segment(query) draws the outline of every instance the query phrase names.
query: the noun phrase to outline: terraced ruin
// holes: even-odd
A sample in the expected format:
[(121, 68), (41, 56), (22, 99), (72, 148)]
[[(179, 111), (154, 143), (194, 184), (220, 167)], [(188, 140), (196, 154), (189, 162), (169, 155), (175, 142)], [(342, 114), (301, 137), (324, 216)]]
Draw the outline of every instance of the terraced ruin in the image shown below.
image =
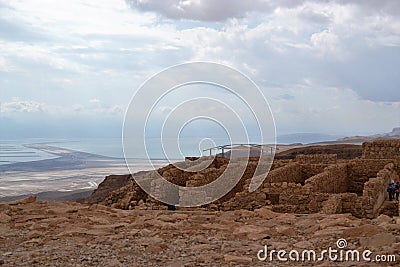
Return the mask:
[[(307, 214), (320, 212), (325, 214), (350, 213), (357, 218), (375, 218), (381, 213), (397, 217), (399, 213), (399, 207), (397, 202), (387, 202), (386, 188), (390, 181), (398, 181), (400, 170), (400, 140), (381, 141), (365, 142), (362, 148), (362, 155), (353, 159), (345, 159), (334, 154), (297, 154), (294, 159), (279, 159), (274, 161), (268, 174), (263, 174), (265, 179), (261, 186), (254, 192), (249, 192), (249, 186), (259, 159), (255, 157), (250, 158), (247, 163), (247, 167), (241, 179), (233, 189), (222, 198), (210, 204), (194, 209), (215, 210), (234, 210), (243, 209), (252, 210), (266, 206), (270, 207), (274, 212)], [(124, 176), (109, 176), (85, 202), (90, 203), (100, 203), (116, 208), (131, 210), (136, 209), (153, 209), (157, 210), (171, 208), (147, 195), (136, 183), (132, 175)], [(185, 172), (172, 164), (155, 171), (171, 183), (183, 186), (200, 186), (211, 182), (218, 178), (226, 169), (229, 159), (216, 157), (207, 169), (197, 172)], [(148, 175), (152, 172), (143, 172), (133, 175)], [(185, 211), (191, 208), (176, 207)]]

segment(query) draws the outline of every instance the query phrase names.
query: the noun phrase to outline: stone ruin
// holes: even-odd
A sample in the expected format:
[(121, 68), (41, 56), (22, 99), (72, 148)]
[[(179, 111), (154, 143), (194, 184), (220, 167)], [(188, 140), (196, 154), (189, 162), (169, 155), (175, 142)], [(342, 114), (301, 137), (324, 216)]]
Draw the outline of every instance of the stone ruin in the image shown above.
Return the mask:
[[(281, 168), (271, 171), (268, 176), (269, 183), (265, 183), (261, 191), (266, 193), (266, 199), (271, 202), (273, 210), (278, 212), (307, 213), (323, 212), (328, 214), (339, 213), (350, 213), (357, 217), (374, 218), (381, 212), (385, 201), (388, 197), (386, 191), (387, 186), (392, 180), (399, 181), (400, 165), (400, 140), (392, 140), (388, 141), (381, 141), (367, 142), (363, 144), (363, 157), (338, 163), (334, 155), (310, 155), (297, 157), (295, 161)], [(391, 215), (399, 215), (399, 205), (393, 202)]]
[[(323, 154), (297, 155), (295, 159), (274, 161), (268, 174), (261, 174), (259, 178), (265, 178), (263, 183), (255, 192), (249, 192), (248, 188), (258, 163), (258, 158), (250, 158), (245, 172), (239, 182), (230, 192), (220, 199), (212, 203), (199, 208), (187, 208), (177, 207), (177, 209), (235, 210), (240, 209), (252, 210), (268, 205), (273, 211), (288, 213), (315, 213), (319, 212), (328, 214), (341, 213), (349, 213), (360, 218), (373, 218), (382, 213), (399, 216), (400, 205), (395, 202), (388, 203), (386, 189), (391, 180), (398, 181), (400, 170), (400, 140), (388, 140), (386, 141), (376, 141), (364, 143), (362, 156), (351, 160), (338, 159), (337, 154)], [(135, 182), (131, 177), (124, 185), (118, 188), (113, 188), (109, 194), (95, 202), (123, 209), (164, 209), (171, 208), (147, 195)], [(226, 169), (229, 159), (216, 157), (211, 165), (202, 171), (192, 173), (183, 171), (171, 165), (149, 172), (143, 172), (135, 175), (151, 175), (152, 172), (156, 172), (172, 183), (183, 186), (199, 186), (210, 183), (219, 177)], [(111, 183), (106, 179), (86, 202), (95, 203), (89, 199), (96, 199), (96, 191), (104, 192), (104, 187)], [(187, 197), (179, 191), (177, 202), (182, 201)], [(157, 183), (153, 183), (156, 188)]]

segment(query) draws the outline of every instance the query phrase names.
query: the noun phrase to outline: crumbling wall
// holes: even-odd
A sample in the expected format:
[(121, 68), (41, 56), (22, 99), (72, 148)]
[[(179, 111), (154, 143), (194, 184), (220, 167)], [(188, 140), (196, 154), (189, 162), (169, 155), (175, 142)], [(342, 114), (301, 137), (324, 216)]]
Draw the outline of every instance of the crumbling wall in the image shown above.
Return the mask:
[(304, 184), (305, 180), (319, 173), (323, 172), (328, 165), (324, 164), (306, 164), (294, 163), (290, 163), (282, 167), (277, 168), (269, 172), (268, 176), (266, 181), (270, 183), (278, 183), (282, 182), (295, 183), (299, 183)]
[(383, 169), (379, 171), (376, 178), (373, 178), (366, 182), (364, 186), (363, 195), (365, 203), (364, 204), (364, 208), (366, 217), (371, 218), (375, 217), (379, 209), (387, 197), (386, 189), (391, 180), (398, 180), (398, 175), (395, 170), (393, 163), (388, 163)]
[(359, 196), (355, 193), (343, 193), (339, 195), (341, 195), (342, 207), (342, 213), (350, 213), (354, 216), (359, 218), (364, 217), (365, 213), (364, 208), (364, 197)]
[(321, 212), (325, 214), (351, 213), (354, 217), (364, 217), (365, 213), (363, 207), (363, 198), (354, 193), (343, 193), (339, 194), (331, 194), (328, 199), (324, 202), (322, 207)]
[(301, 164), (301, 172), (302, 176), (304, 179), (305, 180), (322, 172), (323, 172), (328, 165), (326, 164)]
[(323, 206), (321, 210), (321, 213), (326, 214), (338, 214), (343, 212), (342, 201), (341, 195), (339, 194), (331, 194), (327, 200), (325, 201)]
[(337, 160), (337, 154), (306, 154), (308, 155), (302, 154), (298, 154), (300, 155), (296, 155), (295, 160), (297, 162), (299, 162), (311, 164), (336, 164)]
[(289, 195), (292, 194), (296, 194), (301, 193), (302, 188), (303, 188), (301, 184), (299, 183), (277, 182), (279, 183), (269, 183), (265, 184), (262, 190), (266, 195), (266, 199), (270, 201), (272, 205), (273, 204), (278, 204), (282, 201), (280, 195), (280, 194), (284, 192)]
[(362, 157), (366, 159), (393, 159), (400, 158), (400, 140), (377, 140), (379, 141), (368, 142), (364, 142), (362, 146), (363, 148), (363, 152)]
[(380, 170), (384, 168), (385, 165), (394, 161), (389, 159), (356, 159), (349, 162), (348, 167), (348, 188), (347, 192), (356, 193), (361, 196), (364, 188), (364, 184), (371, 178), (375, 178)]
[(347, 191), (347, 183), (348, 185), (347, 176), (347, 164), (337, 164), (328, 167), (325, 171), (314, 176), (310, 178), (305, 181), (305, 185), (310, 188), (311, 192), (330, 193), (343, 193)]
[(270, 183), (289, 182), (300, 183), (304, 183), (304, 178), (302, 177), (301, 166), (297, 163), (290, 163), (285, 166), (278, 168), (274, 170), (270, 171), (267, 177), (267, 181)]
[[(273, 184), (268, 188), (267, 195), (278, 196), (280, 200), (273, 203), (273, 210), (279, 212), (311, 213), (320, 212), (327, 214), (342, 213), (350, 213), (354, 216), (359, 217), (375, 218), (378, 214), (378, 211), (387, 196), (386, 187), (391, 180), (397, 181), (399, 178), (396, 171), (396, 167), (398, 167), (398, 161), (388, 160), (372, 160), (358, 159), (350, 162), (351, 163), (338, 164), (327, 167), (324, 172), (318, 174), (306, 180), (304, 185), (288, 183), (281, 183)], [(354, 190), (355, 186), (361, 187), (362, 196), (349, 190)]]
[(320, 212), (326, 214), (351, 213), (352, 215), (360, 218), (365, 216), (365, 211), (363, 207), (364, 203), (364, 197), (360, 197), (353, 193), (341, 193), (337, 194), (323, 193), (316, 193), (308, 190), (307, 186), (301, 187), (289, 188), (280, 193), (279, 203), (273, 205), (272, 210), (278, 212), (302, 213), (304, 214)]
[(303, 213), (316, 213), (322, 210), (323, 204), (327, 201), (331, 194), (327, 193), (318, 193), (312, 192), (306, 187), (296, 187), (292, 188), (288, 188), (280, 194), (279, 200), (279, 204), (273, 205), (272, 210), (278, 212)]

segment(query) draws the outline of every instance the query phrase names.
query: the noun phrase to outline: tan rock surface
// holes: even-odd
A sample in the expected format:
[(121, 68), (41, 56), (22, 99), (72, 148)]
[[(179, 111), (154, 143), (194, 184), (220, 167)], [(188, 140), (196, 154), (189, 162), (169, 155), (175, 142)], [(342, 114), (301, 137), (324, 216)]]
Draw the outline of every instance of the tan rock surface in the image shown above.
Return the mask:
[[(319, 251), (330, 246), (336, 248), (336, 239), (345, 238), (348, 242), (348, 249), (362, 248), (366, 246), (376, 254), (397, 253), (397, 259), (400, 263), (400, 249), (399, 230), (394, 222), (383, 217), (376, 220), (358, 219), (348, 214), (330, 215), (317, 214), (303, 215), (275, 213), (266, 209), (251, 211), (244, 210), (228, 211), (181, 211), (121, 210), (99, 205), (89, 205), (61, 202), (33, 202), (14, 205), (0, 204), (0, 264), (4, 266), (268, 266), (269, 262), (260, 262), (257, 258), (257, 252), (267, 245), (272, 249), (312, 249)], [(290, 262), (274, 262), (273, 266), (345, 266), (341, 262), (312, 263)], [(350, 266), (366, 266), (364, 262), (352, 262)], [(397, 266), (393, 263), (388, 265), (368, 263), (368, 266)]]

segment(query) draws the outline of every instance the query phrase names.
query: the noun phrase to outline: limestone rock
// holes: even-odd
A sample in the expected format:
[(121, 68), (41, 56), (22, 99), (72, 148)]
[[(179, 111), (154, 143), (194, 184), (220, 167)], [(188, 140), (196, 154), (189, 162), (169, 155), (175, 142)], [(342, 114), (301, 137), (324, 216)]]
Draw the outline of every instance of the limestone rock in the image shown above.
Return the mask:
[(365, 247), (370, 247), (379, 248), (385, 246), (389, 246), (393, 245), (396, 241), (396, 237), (393, 234), (389, 233), (381, 233), (370, 236), (360, 238), (360, 244)]
[(293, 245), (295, 248), (306, 249), (311, 249), (313, 246), (311, 242), (307, 241), (301, 241), (299, 242), (298, 242)]
[(392, 223), (393, 221), (393, 219), (387, 215), (382, 214), (380, 215), (376, 218), (373, 220), (379, 224), (385, 224)]
[(250, 264), (252, 262), (252, 258), (250, 257), (241, 256), (229, 255), (224, 255), (224, 258), (225, 262), (229, 263), (246, 264)]
[(15, 205), (26, 204), (36, 202), (37, 197), (36, 195), (32, 195), (28, 197), (23, 199), (8, 203), (10, 204), (8, 205)]
[(262, 207), (262, 208), (254, 210), (255, 215), (256, 215), (263, 218), (264, 219), (269, 219), (277, 217), (279, 214), (273, 211), (267, 207)]
[(0, 223), (7, 223), (11, 221), (11, 217), (3, 212), (0, 212)]
[(296, 234), (293, 228), (288, 226), (277, 226), (276, 229), (277, 232), (282, 235), (287, 236), (292, 236), (296, 235)]
[(344, 238), (345, 237), (351, 237), (355, 238), (360, 237), (366, 237), (378, 234), (384, 232), (384, 229), (375, 225), (365, 224), (367, 225), (363, 225), (356, 227), (350, 228), (343, 231)]
[[(238, 266), (250, 266), (257, 263), (256, 253), (266, 244), (272, 249), (315, 249), (331, 245), (339, 238), (346, 238), (350, 245), (355, 244), (364, 247), (371, 247), (383, 254), (394, 253), (400, 246), (396, 238), (399, 228), (378, 226), (374, 220), (352, 218), (349, 214), (337, 215), (311, 214), (307, 215), (281, 214), (272, 213), (267, 209), (262, 208), (260, 212), (267, 212), (265, 218), (252, 211), (220, 211), (212, 212), (203, 210), (189, 211), (126, 211), (98, 205), (87, 206), (83, 204), (56, 202), (34, 202), (10, 207), (0, 213), (10, 217), (2, 216), (6, 221), (12, 218), (12, 223), (0, 223), (0, 250), (4, 251), (0, 256), (8, 266), (46, 266), (150, 266), (154, 265), (189, 266), (223, 266), (227, 265)], [(305, 233), (305, 230), (323, 224), (327, 228)], [(386, 226), (399, 226), (396, 224), (386, 224)]]

